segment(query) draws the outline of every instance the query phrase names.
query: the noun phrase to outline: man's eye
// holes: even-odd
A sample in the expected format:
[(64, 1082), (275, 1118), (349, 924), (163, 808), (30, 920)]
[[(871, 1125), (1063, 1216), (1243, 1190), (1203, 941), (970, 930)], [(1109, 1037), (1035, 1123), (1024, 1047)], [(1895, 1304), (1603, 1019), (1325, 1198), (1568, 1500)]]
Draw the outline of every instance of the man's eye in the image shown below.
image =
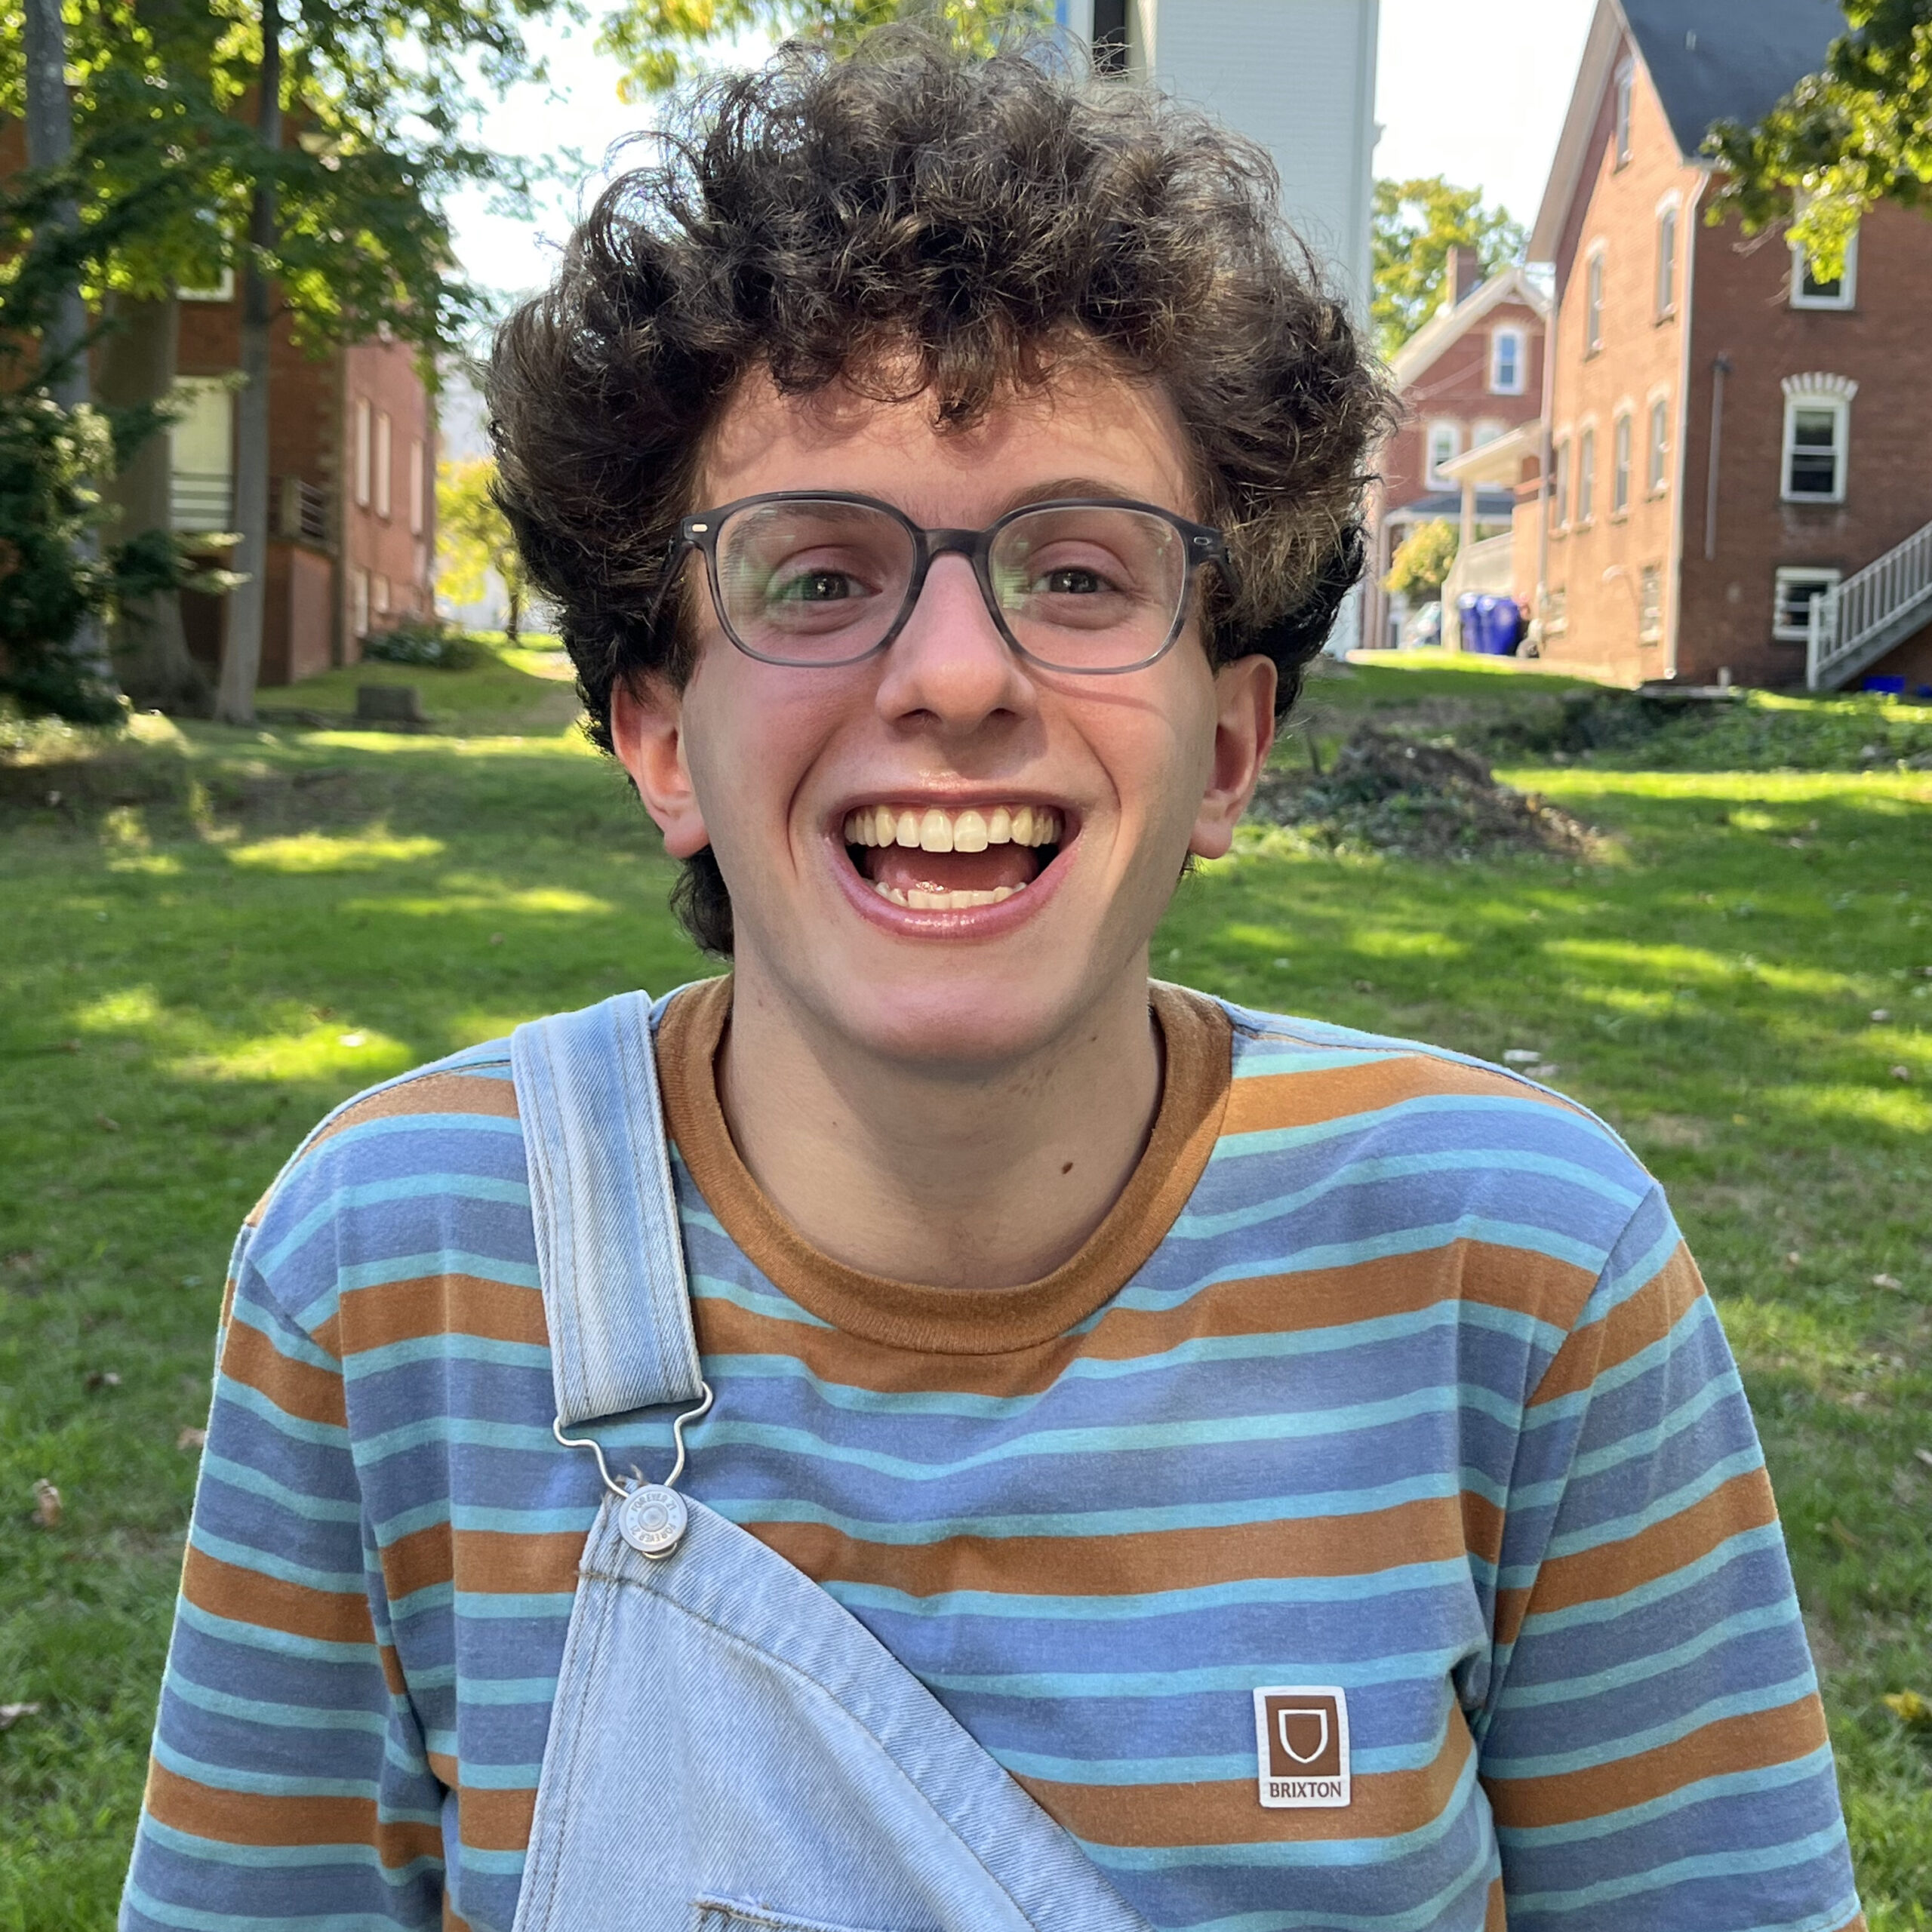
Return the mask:
[(791, 577), (774, 579), (768, 593), (770, 601), (795, 603), (829, 603), (864, 595), (856, 580), (846, 573), (831, 571), (807, 571)]
[(1038, 580), (1037, 590), (1040, 595), (1095, 595), (1109, 587), (1097, 572), (1085, 568), (1065, 567), (1048, 571)]

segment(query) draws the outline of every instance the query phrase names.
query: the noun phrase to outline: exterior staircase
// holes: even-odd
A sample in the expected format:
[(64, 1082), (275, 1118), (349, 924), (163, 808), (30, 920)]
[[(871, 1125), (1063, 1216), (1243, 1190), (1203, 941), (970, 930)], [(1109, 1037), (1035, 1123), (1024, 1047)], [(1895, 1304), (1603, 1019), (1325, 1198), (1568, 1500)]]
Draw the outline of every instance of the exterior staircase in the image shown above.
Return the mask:
[(1932, 622), (1932, 525), (1928, 525), (1867, 567), (1817, 597), (1811, 602), (1807, 660), (1807, 688), (1813, 691), (1841, 688), (1897, 645)]

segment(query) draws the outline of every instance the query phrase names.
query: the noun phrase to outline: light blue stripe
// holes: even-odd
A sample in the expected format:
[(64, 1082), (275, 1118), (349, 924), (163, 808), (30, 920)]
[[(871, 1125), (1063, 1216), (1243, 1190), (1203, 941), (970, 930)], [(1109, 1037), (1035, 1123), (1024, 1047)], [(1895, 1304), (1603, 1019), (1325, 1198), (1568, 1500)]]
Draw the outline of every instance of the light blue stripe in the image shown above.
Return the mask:
[[(337, 1128), (330, 1137), (329, 1146), (340, 1147), (367, 1140), (427, 1132), (464, 1134), (478, 1133), (517, 1140), (520, 1145), (524, 1136), (520, 1118), (469, 1111), (425, 1111), (402, 1115), (389, 1115), (368, 1118)], [(442, 1069), (441, 1072), (456, 1074), (459, 1069)]]
[(213, 1640), (312, 1662), (379, 1669), (377, 1647), (373, 1634), (365, 1644), (324, 1640), (225, 1617), (208, 1612), (180, 1596), (177, 1601), (177, 1620)]
[[(1521, 1913), (1574, 1912), (1703, 1879), (1733, 1878), (1781, 1871), (1844, 1849), (1846, 1838), (1841, 1825), (1836, 1823), (1783, 1845), (1750, 1850), (1739, 1849), (1690, 1857), (1647, 1867), (1644, 1871), (1571, 1890), (1524, 1894), (1510, 1899), (1511, 1909)], [(1842, 1905), (1843, 1917), (1821, 1913), (1789, 1926), (1787, 1932), (1806, 1932), (1806, 1927), (1835, 1932), (1856, 1909), (1855, 1898), (1847, 1898)]]
[(1660, 1651), (1651, 1652), (1620, 1665), (1584, 1675), (1504, 1690), (1494, 1700), (1494, 1710), (1535, 1708), (1589, 1698), (1679, 1669), (1739, 1638), (1770, 1629), (1792, 1629), (1798, 1623), (1797, 1609), (1787, 1600), (1734, 1614), (1703, 1629), (1682, 1643)]
[(471, 1335), (454, 1329), (429, 1336), (401, 1340), (346, 1355), (341, 1369), (346, 1380), (352, 1383), (419, 1363), (470, 1362), (533, 1371), (549, 1377), (551, 1369), (551, 1352), (546, 1344), (521, 1343)]
[(214, 1395), (217, 1403), (228, 1401), (263, 1420), (291, 1440), (325, 1447), (348, 1457), (350, 1435), (346, 1426), (317, 1422), (291, 1414), (253, 1386), (223, 1374), (217, 1377)]
[(163, 1690), (195, 1708), (213, 1715), (245, 1722), (302, 1730), (352, 1731), (377, 1736), (386, 1735), (389, 1724), (387, 1713), (350, 1708), (300, 1706), (269, 1702), (253, 1696), (242, 1697), (207, 1687), (186, 1676), (171, 1659), (164, 1675)]
[(379, 1783), (374, 1779), (320, 1778), (310, 1772), (289, 1774), (252, 1770), (238, 1766), (210, 1764), (183, 1754), (157, 1734), (152, 1747), (155, 1761), (167, 1770), (207, 1788), (266, 1795), (304, 1798), (335, 1797), (375, 1801), (379, 1794)]
[(404, 1538), (442, 1524), (465, 1533), (525, 1535), (563, 1534), (586, 1535), (595, 1515), (598, 1503), (594, 1500), (584, 1504), (551, 1508), (497, 1509), (461, 1503), (452, 1507), (448, 1496), (441, 1496), (374, 1525), (377, 1544), (386, 1549)]
[(459, 1619), (480, 1621), (556, 1618), (568, 1619), (574, 1601), (574, 1591), (546, 1593), (494, 1593), (458, 1592), (454, 1593), (454, 1609)]
[(1654, 1500), (1643, 1509), (1597, 1523), (1551, 1540), (1546, 1555), (1553, 1558), (1575, 1555), (1629, 1539), (1686, 1511), (1738, 1475), (1762, 1469), (1762, 1457), (1755, 1444), (1717, 1462), (1697, 1478)]
[(497, 1255), (485, 1255), (464, 1250), (443, 1249), (392, 1257), (339, 1268), (336, 1278), (336, 1290), (339, 1294), (443, 1275), (466, 1275), (504, 1285), (539, 1291), (540, 1287), (537, 1265)]
[(1609, 1836), (1647, 1824), (1691, 1806), (1729, 1798), (1753, 1798), (1783, 1787), (1832, 1775), (1834, 1760), (1828, 1743), (1796, 1760), (1700, 1780), (1647, 1802), (1593, 1817), (1546, 1827), (1497, 1827), (1497, 1838), (1504, 1844), (1538, 1852), (1555, 1846)]
[[(1257, 1767), (1253, 1745), (1241, 1752), (1191, 1756), (1137, 1756), (1127, 1760), (1072, 1758), (988, 1746), (992, 1753), (1011, 1774), (1097, 1789), (1121, 1789), (1214, 1781), (1254, 1783)], [(1349, 1764), (1354, 1775), (1384, 1775), (1418, 1770), (1433, 1764), (1444, 1746), (1440, 1731), (1434, 1738), (1398, 1745), (1351, 1749)]]
[[(168, 1826), (148, 1814), (142, 1816), (139, 1836), (175, 1855), (214, 1864), (293, 1871), (322, 1866), (338, 1871), (344, 1866), (355, 1866), (399, 1888), (423, 1875), (442, 1870), (442, 1858), (426, 1854), (399, 1866), (384, 1866), (374, 1844), (351, 1841), (319, 1845), (247, 1846), (198, 1838)], [(433, 1825), (438, 1822), (435, 1813), (399, 1815), (404, 1819)], [(276, 1924), (289, 1922), (278, 1916)]]
[[(1732, 1562), (1761, 1549), (1783, 1550), (1780, 1526), (1774, 1522), (1740, 1532), (1691, 1563), (1615, 1596), (1589, 1601), (1551, 1611), (1530, 1611), (1524, 1615), (1518, 1641), (1526, 1641), (1533, 1635), (1539, 1640), (1575, 1625), (1610, 1622), (1655, 1604), (1697, 1586)], [(1499, 1660), (1507, 1654), (1509, 1647), (1499, 1647)]]
[(245, 1288), (238, 1286), (229, 1309), (229, 1321), (247, 1327), (262, 1338), (278, 1357), (309, 1367), (332, 1377), (340, 1377), (343, 1366), (340, 1360), (315, 1343), (305, 1331), (294, 1326), (272, 1306), (260, 1304)]
[[(183, 1932), (262, 1932), (263, 1922), (260, 1915), (212, 1912), (164, 1903), (130, 1879), (124, 1896), (124, 1903), (158, 1924), (182, 1928)], [(370, 1920), (366, 1912), (278, 1915), (273, 1922), (276, 1927), (291, 1928), (292, 1932), (370, 1932)], [(245, 1854), (231, 1861), (238, 1867), (246, 1869), (250, 1862)]]
[[(829, 1333), (834, 1325), (817, 1317), (779, 1292), (734, 1281), (729, 1278), (695, 1271), (689, 1277), (690, 1291), (694, 1301), (716, 1300), (766, 1318)], [(721, 1238), (729, 1240), (721, 1229), (718, 1230)], [(694, 1217), (684, 1216), (687, 1226)]]
[(200, 1468), (203, 1479), (214, 1479), (248, 1494), (267, 1500), (292, 1514), (317, 1522), (358, 1523), (361, 1515), (359, 1504), (352, 1500), (318, 1497), (292, 1488), (255, 1468), (222, 1456), (205, 1452)]
[(212, 1534), (202, 1527), (198, 1518), (191, 1525), (189, 1541), (192, 1546), (218, 1561), (322, 1593), (365, 1597), (366, 1580), (364, 1571), (343, 1572), (320, 1570), (294, 1562), (254, 1547)]
[(1801, 1676), (1707, 1701), (1666, 1721), (1574, 1751), (1513, 1758), (1485, 1751), (1484, 1765), (1485, 1776), (1515, 1781), (1596, 1769), (1674, 1743), (1715, 1722), (1784, 1709), (1814, 1694), (1816, 1684), (1808, 1669)]
[[(1088, 1699), (1179, 1697), (1230, 1691), (1245, 1694), (1256, 1687), (1260, 1666), (1250, 1663), (1146, 1671), (1020, 1672), (975, 1674), (921, 1671), (921, 1678), (928, 1686), (961, 1694), (1049, 1700), (1058, 1704)], [(1435, 1686), (1446, 1694), (1447, 1674), (1463, 1660), (1463, 1654), (1446, 1647), (1352, 1660), (1325, 1660), (1318, 1665), (1300, 1659), (1297, 1669), (1319, 1672), (1321, 1679), (1352, 1691), (1369, 1686), (1398, 1683)]]
[[(494, 1679), (466, 1675), (462, 1682), (462, 1704), (491, 1706), (546, 1706), (554, 1701), (559, 1680), (555, 1677)], [(412, 1685), (418, 1681), (418, 1673), (411, 1672)]]

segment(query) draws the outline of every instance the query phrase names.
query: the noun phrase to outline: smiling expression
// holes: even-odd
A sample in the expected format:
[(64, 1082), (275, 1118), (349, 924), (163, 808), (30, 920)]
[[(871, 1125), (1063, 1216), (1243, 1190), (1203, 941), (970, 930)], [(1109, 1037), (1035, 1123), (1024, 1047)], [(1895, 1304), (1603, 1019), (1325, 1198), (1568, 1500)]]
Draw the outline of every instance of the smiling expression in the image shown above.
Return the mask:
[[(732, 894), (740, 994), (782, 1001), (798, 1021), (888, 1057), (981, 1069), (1047, 1048), (1112, 996), (1140, 997), (1149, 941), (1189, 854), (1220, 857), (1246, 803), (1272, 731), (1272, 665), (1260, 658), (1212, 670), (1193, 623), (1155, 664), (1116, 675), (1082, 677), (1025, 663), (1001, 638), (964, 557), (937, 557), (917, 608), (888, 651), (855, 663), (808, 669), (757, 662), (725, 638), (694, 563), (687, 580), (698, 638), (695, 669), (680, 694), (657, 683), (617, 697), (613, 735), (673, 857), (712, 846)], [(801, 400), (751, 385), (726, 411), (710, 445), (702, 484), (707, 504), (786, 489), (848, 491), (887, 500), (924, 527), (981, 528), (1023, 502), (1110, 495), (1198, 515), (1180, 427), (1159, 392), (1096, 372), (1064, 371), (1048, 388), (997, 405), (971, 430), (939, 434), (929, 397), (881, 404), (838, 389)]]

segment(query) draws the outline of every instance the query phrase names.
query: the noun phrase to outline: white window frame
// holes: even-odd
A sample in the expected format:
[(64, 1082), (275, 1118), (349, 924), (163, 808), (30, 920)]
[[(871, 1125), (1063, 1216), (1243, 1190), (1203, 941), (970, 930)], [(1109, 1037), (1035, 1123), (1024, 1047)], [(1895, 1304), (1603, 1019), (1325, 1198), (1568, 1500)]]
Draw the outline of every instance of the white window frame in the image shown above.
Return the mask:
[[(1637, 600), (1638, 640), (1648, 645), (1662, 642), (1664, 617), (1663, 566), (1660, 564), (1650, 564), (1640, 567)], [(1647, 612), (1645, 602), (1654, 590), (1654, 596)]]
[(1669, 485), (1670, 416), (1668, 394), (1654, 393), (1647, 399), (1645, 473), (1647, 495), (1654, 499), (1667, 494)]
[(1635, 63), (1628, 58), (1618, 66), (1614, 79), (1612, 140), (1613, 165), (1619, 169), (1628, 165), (1632, 158), (1632, 131), (1634, 101)]
[(1678, 311), (1678, 257), (1681, 243), (1681, 198), (1674, 191), (1658, 204), (1656, 216), (1656, 271), (1654, 291), (1656, 318), (1660, 321), (1674, 316)]
[(1552, 446), (1552, 458), (1551, 528), (1559, 531), (1567, 528), (1569, 519), (1571, 457), (1571, 437), (1567, 431), (1555, 439)]
[(377, 515), (386, 521), (392, 515), (393, 422), (389, 412), (379, 411), (375, 414), (374, 506)]
[(1500, 439), (1509, 432), (1509, 425), (1500, 418), (1484, 417), (1478, 419), (1472, 426), (1469, 445), (1470, 450), (1479, 448)]
[(1607, 244), (1600, 241), (1592, 247), (1586, 258), (1583, 328), (1583, 352), (1586, 358), (1601, 353), (1603, 346), (1603, 311), (1606, 281)]
[(1791, 245), (1791, 269), (1789, 296), (1789, 306), (1797, 309), (1842, 312), (1856, 307), (1860, 235), (1855, 231), (1847, 245), (1844, 267), (1835, 295), (1807, 294), (1804, 286), (1810, 260), (1804, 250), (1795, 243)]
[(1577, 439), (1576, 490), (1577, 505), (1576, 527), (1584, 529), (1592, 526), (1595, 520), (1595, 491), (1596, 425), (1592, 422), (1580, 427)]
[(424, 443), (420, 438), (412, 438), (410, 445), (408, 485), (410, 528), (412, 536), (421, 536), (425, 527), (426, 507), (424, 494), (426, 469)]
[(356, 568), (350, 571), (349, 620), (352, 636), (358, 639), (368, 635), (370, 627), (371, 588), (370, 573), (365, 568)]
[[(1527, 386), (1527, 333), (1521, 325), (1507, 325), (1491, 331), (1488, 387), (1491, 394), (1514, 396), (1524, 394)], [(1511, 365), (1514, 371), (1514, 381), (1505, 380), (1504, 345), (1509, 345)]]
[[(1461, 423), (1451, 419), (1434, 419), (1425, 426), (1423, 448), (1425, 485), (1433, 488), (1453, 488), (1451, 480), (1441, 474), (1439, 463), (1453, 459), (1463, 453), (1464, 447)], [(1436, 447), (1438, 434), (1445, 435), (1453, 445), (1444, 457), (1438, 457)]]
[(1809, 637), (1808, 609), (1807, 622), (1795, 625), (1786, 620), (1786, 586), (1796, 583), (1816, 584), (1823, 590), (1835, 587), (1842, 581), (1842, 571), (1835, 568), (1789, 566), (1779, 568), (1775, 573), (1772, 636), (1779, 641), (1806, 643)]
[(389, 614), (391, 605), (391, 582), (386, 574), (377, 574), (374, 579), (374, 610), (377, 615), (385, 616)]
[[(1823, 505), (1841, 504), (1845, 501), (1849, 463), (1849, 421), (1850, 404), (1857, 385), (1842, 379), (1829, 379), (1831, 387), (1810, 378), (1787, 379), (1785, 383), (1785, 411), (1781, 447), (1780, 494), (1783, 501), (1798, 504)], [(1801, 412), (1829, 412), (1835, 418), (1833, 454), (1835, 457), (1834, 487), (1830, 493), (1795, 492), (1792, 488), (1793, 461), (1797, 454), (1796, 429)]]
[(232, 264), (223, 266), (214, 285), (202, 287), (177, 287), (175, 292), (177, 301), (209, 303), (227, 303), (233, 299), (235, 286), (234, 268)]
[(1611, 513), (1613, 518), (1627, 517), (1631, 506), (1634, 459), (1634, 411), (1627, 403), (1619, 408), (1614, 418), (1612, 443)]
[(373, 406), (367, 397), (358, 397), (355, 401), (353, 432), (353, 494), (356, 506), (367, 508), (371, 502), (373, 438)]

